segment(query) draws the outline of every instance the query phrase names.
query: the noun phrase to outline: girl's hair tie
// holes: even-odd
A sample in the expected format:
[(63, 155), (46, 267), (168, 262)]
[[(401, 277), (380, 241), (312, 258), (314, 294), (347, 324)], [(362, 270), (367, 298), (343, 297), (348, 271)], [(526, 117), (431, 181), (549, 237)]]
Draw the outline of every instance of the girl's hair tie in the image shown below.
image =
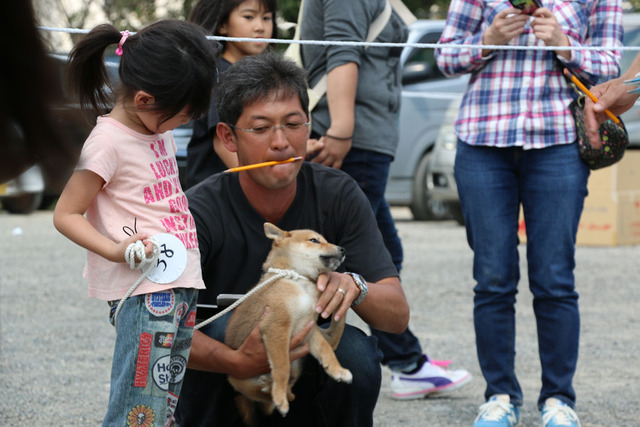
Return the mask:
[(128, 37), (129, 37), (130, 33), (128, 30), (126, 30), (122, 32), (122, 37), (119, 43), (118, 42), (118, 46), (115, 51), (115, 52), (118, 56), (122, 56), (123, 52), (123, 51), (122, 47)]

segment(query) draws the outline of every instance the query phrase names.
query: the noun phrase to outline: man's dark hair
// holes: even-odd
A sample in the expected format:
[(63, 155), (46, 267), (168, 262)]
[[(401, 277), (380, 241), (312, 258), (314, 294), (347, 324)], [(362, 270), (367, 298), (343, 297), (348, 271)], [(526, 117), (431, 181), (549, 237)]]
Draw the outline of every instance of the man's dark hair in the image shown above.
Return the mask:
[(293, 96), (297, 96), (304, 111), (308, 115), (308, 98), (306, 78), (306, 72), (292, 61), (275, 52), (269, 52), (258, 55), (245, 57), (234, 64), (225, 72), (221, 76), (215, 92), (218, 114), (221, 122), (235, 125), (247, 104), (273, 96), (277, 99), (284, 99)]

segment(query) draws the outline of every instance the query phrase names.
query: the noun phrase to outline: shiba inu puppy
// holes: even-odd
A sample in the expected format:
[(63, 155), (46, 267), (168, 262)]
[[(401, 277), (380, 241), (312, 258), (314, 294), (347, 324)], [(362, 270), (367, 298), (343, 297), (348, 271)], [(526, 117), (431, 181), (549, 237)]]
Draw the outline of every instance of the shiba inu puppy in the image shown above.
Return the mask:
[[(345, 259), (345, 249), (329, 243), (323, 236), (312, 230), (283, 231), (271, 223), (264, 223), (265, 236), (273, 240), (272, 248), (263, 265), (263, 274), (259, 283), (273, 280), (248, 298), (236, 308), (227, 325), (225, 343), (236, 350), (259, 322), (260, 331), (267, 353), (272, 373), (247, 379), (228, 378), (233, 388), (241, 394), (236, 400), (246, 423), (252, 425), (256, 402), (269, 415), (276, 407), (283, 416), (289, 411), (289, 402), (295, 399), (291, 389), (299, 377), (302, 366), (302, 359), (289, 363), (290, 338), (302, 329), (312, 320), (318, 320), (315, 305), (320, 295), (315, 282), (321, 273), (334, 271)], [(329, 328), (324, 329), (314, 325), (306, 337), (311, 355), (316, 358), (330, 377), (337, 381), (351, 383), (352, 373), (340, 365), (334, 353), (344, 329), (345, 321), (344, 317), (336, 322), (332, 320)], [(271, 309), (263, 316), (266, 305)]]

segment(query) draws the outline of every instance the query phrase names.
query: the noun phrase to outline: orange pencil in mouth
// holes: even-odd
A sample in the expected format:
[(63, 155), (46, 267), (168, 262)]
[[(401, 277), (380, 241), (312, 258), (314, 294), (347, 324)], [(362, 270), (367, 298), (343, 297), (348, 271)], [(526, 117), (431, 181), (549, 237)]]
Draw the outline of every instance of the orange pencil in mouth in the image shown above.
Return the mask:
[(231, 168), (224, 171), (226, 173), (230, 173), (243, 171), (248, 170), (265, 167), (288, 163), (295, 162), (303, 159), (302, 155), (297, 157), (293, 157), (285, 160), (279, 161), (271, 161), (259, 163), (243, 166)]

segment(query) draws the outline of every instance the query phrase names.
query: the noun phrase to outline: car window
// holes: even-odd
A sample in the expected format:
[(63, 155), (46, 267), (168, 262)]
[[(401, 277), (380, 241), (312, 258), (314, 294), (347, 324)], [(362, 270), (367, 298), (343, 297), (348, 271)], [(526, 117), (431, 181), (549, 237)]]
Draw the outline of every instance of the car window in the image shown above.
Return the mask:
[[(410, 53), (405, 63), (403, 70), (403, 84), (407, 84), (445, 78), (437, 66), (434, 54), (434, 49), (430, 48), (415, 48)], [(437, 43), (440, 37), (440, 33), (432, 33), (424, 34), (418, 41), (418, 43)]]
[[(632, 29), (626, 28), (624, 34), (623, 38), (623, 42), (624, 46), (640, 46), (640, 28), (634, 28)], [(627, 50), (623, 52), (620, 68), (622, 73), (623, 72), (628, 69), (638, 52), (634, 51)]]

